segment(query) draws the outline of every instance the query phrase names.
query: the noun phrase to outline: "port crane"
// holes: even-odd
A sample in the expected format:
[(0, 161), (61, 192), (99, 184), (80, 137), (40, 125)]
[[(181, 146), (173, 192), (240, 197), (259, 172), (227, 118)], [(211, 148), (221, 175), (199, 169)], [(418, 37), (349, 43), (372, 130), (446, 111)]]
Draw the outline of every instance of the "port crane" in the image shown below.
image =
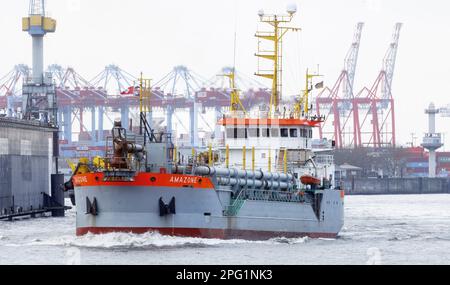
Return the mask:
[[(325, 115), (325, 120), (323, 124), (319, 129), (321, 139), (327, 135), (327, 125), (333, 124), (334, 131), (332, 134), (336, 142), (336, 146), (340, 148), (344, 145), (343, 138), (346, 125), (351, 118), (353, 106), (354, 92), (354, 83), (357, 65), (362, 34), (364, 23), (358, 22), (356, 26), (352, 43), (350, 48), (348, 51), (344, 61), (344, 67), (338, 79), (331, 90), (328, 88), (329, 94), (327, 97), (323, 96), (324, 92), (321, 93), (316, 100), (316, 106), (319, 115)], [(358, 133), (358, 124), (354, 124), (354, 138), (355, 144), (358, 144), (356, 133)], [(320, 114), (321, 106), (329, 106), (329, 111), (325, 114)], [(353, 116), (353, 117), (357, 116), (357, 112)]]

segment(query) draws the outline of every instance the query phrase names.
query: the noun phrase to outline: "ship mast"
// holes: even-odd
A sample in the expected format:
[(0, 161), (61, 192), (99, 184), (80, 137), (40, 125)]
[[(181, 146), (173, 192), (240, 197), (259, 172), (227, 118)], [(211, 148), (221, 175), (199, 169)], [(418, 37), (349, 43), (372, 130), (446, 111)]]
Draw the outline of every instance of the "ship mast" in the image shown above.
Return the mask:
[(246, 110), (242, 103), (240, 99), (239, 90), (236, 85), (236, 77), (235, 68), (233, 67), (223, 74), (222, 76), (227, 77), (229, 80), (229, 85), (231, 90), (230, 97), (230, 112), (234, 118), (240, 110), (244, 115), (246, 114)]
[(278, 114), (280, 102), (282, 98), (282, 40), (284, 36), (288, 31), (292, 31), (296, 32), (300, 30), (299, 28), (285, 26), (286, 24), (291, 22), (297, 10), (296, 6), (288, 6), (287, 11), (287, 15), (266, 14), (261, 9), (258, 14), (262, 23), (267, 23), (272, 27), (272, 31), (266, 32), (258, 31), (255, 36), (260, 39), (270, 41), (273, 43), (273, 50), (269, 50), (269, 51), (262, 49), (260, 43), (258, 45), (258, 52), (256, 56), (261, 59), (265, 59), (273, 61), (273, 69), (269, 70), (261, 70), (259, 66), (258, 71), (255, 75), (272, 80), (272, 89), (270, 103), (269, 117), (273, 117), (274, 112)]
[(151, 116), (152, 108), (150, 100), (152, 95), (151, 86), (151, 79), (144, 79), (142, 73), (139, 79), (139, 109), (140, 119), (139, 134), (144, 136), (144, 146), (146, 145), (147, 139), (152, 142), (157, 140), (156, 139), (153, 128), (152, 127)]
[(227, 78), (228, 78), (231, 91), (230, 94), (230, 112), (233, 117), (237, 117), (238, 110), (242, 112), (245, 117), (246, 114), (246, 110), (241, 101), (240, 98), (239, 90), (236, 85), (236, 70), (237, 36), (237, 30), (235, 27), (234, 40), (234, 52), (233, 67), (226, 70), (224, 69), (225, 73), (222, 75)]
[(305, 117), (309, 118), (310, 113), (311, 109), (309, 104), (310, 100), (309, 101), (311, 91), (314, 87), (317, 89), (323, 88), (323, 82), (316, 84), (316, 86), (313, 86), (313, 79), (317, 77), (322, 77), (322, 75), (312, 74), (309, 73), (309, 70), (307, 70), (306, 75), (306, 81), (305, 90), (303, 90), (303, 95), (301, 96), (299, 101), (295, 104), (294, 111), (296, 118), (300, 118)]

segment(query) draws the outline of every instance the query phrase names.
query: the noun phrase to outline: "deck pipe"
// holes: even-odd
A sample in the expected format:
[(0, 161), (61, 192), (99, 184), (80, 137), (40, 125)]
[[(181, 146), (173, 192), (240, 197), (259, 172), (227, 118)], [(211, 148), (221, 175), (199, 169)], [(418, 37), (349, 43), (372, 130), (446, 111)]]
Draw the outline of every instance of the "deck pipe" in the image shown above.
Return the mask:
[(244, 178), (237, 178), (221, 177), (217, 177), (218, 184), (222, 186), (234, 186), (238, 185), (241, 187), (247, 187), (263, 189), (288, 189), (292, 184), (288, 182), (270, 181), (264, 180), (260, 180)]
[[(293, 174), (288, 174), (280, 173), (266, 172), (259, 170), (255, 171), (245, 170), (239, 170), (235, 168), (221, 168), (205, 166), (196, 166), (193, 174), (197, 175), (210, 176), (224, 177), (239, 178), (245, 178), (261, 180), (271, 180), (280, 181), (284, 182), (293, 180)], [(186, 172), (188, 170), (188, 166), (176, 166), (175, 173), (181, 174)]]

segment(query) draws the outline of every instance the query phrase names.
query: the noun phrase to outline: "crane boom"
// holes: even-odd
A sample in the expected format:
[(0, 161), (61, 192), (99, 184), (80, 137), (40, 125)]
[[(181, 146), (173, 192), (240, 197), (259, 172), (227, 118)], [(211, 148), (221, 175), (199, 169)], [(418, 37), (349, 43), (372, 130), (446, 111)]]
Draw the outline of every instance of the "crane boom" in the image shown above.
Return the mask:
[(393, 35), (391, 43), (385, 57), (383, 61), (383, 70), (386, 74), (386, 79), (383, 86), (383, 99), (388, 99), (392, 97), (392, 84), (394, 73), (399, 42), (400, 34), (401, 29), (403, 24), (398, 22), (395, 26)]
[(346, 98), (353, 98), (354, 96), (353, 92), (353, 88), (356, 70), (359, 52), (362, 31), (365, 23), (359, 22), (356, 27), (354, 36), (354, 40), (351, 47), (346, 56), (345, 61), (344, 69), (347, 73), (347, 83), (344, 87), (344, 94)]

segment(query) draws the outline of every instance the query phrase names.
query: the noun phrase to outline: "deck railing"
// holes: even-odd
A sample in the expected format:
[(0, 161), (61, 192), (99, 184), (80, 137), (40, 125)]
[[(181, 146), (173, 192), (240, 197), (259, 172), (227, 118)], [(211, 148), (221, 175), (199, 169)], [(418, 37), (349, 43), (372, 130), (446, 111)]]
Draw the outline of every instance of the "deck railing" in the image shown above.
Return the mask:
[(248, 189), (243, 191), (244, 199), (248, 200), (261, 201), (272, 201), (276, 202), (295, 203), (304, 203), (305, 201), (304, 196), (303, 196), (296, 192), (282, 191), (260, 190), (256, 190)]
[(296, 203), (306, 203), (305, 196), (300, 194), (300, 192), (279, 191), (261, 190), (247, 189), (240, 192), (236, 199), (232, 199), (231, 205), (226, 207), (225, 212), (225, 216), (236, 216), (246, 201), (262, 201), (273, 202)]

